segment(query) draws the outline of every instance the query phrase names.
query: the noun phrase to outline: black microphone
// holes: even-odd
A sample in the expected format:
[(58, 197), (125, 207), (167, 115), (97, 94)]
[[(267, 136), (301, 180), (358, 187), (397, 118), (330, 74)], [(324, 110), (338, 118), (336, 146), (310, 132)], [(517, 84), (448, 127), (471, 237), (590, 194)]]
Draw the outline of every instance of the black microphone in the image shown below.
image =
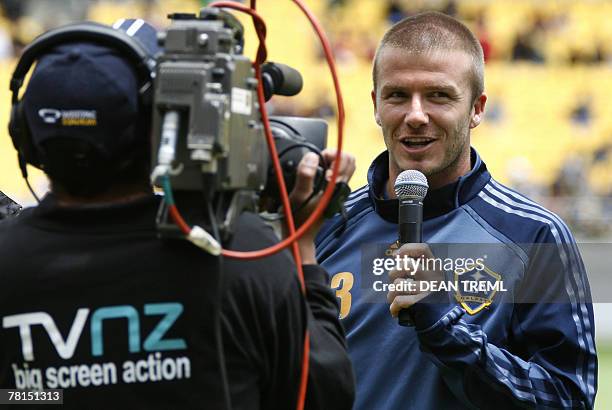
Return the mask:
[(262, 65), (262, 75), (265, 101), (268, 101), (274, 94), (288, 96), (296, 95), (302, 90), (303, 82), (301, 74), (296, 70), (286, 65), (278, 63), (268, 62)]
[[(422, 243), (423, 201), (427, 193), (428, 185), (425, 175), (418, 171), (414, 170), (405, 170), (397, 176), (394, 186), (395, 193), (399, 201), (398, 221), (399, 227), (398, 244), (401, 245), (407, 243)], [(398, 323), (403, 326), (411, 326), (412, 322), (406, 309), (402, 309), (398, 315)]]

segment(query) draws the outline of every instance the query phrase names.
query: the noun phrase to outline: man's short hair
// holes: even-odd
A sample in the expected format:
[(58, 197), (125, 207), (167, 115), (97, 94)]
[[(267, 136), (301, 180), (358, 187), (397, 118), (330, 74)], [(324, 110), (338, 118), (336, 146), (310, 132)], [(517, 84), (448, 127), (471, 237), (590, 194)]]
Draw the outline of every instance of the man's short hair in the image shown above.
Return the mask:
[(462, 51), (468, 54), (473, 62), (471, 69), (470, 82), (473, 101), (484, 92), (484, 55), (480, 43), (473, 33), (461, 22), (447, 15), (437, 12), (424, 12), (404, 19), (392, 26), (384, 35), (377, 49), (373, 66), (373, 80), (374, 88), (376, 92), (377, 82), (378, 60), (382, 50), (388, 47), (398, 48), (416, 55), (440, 51)]

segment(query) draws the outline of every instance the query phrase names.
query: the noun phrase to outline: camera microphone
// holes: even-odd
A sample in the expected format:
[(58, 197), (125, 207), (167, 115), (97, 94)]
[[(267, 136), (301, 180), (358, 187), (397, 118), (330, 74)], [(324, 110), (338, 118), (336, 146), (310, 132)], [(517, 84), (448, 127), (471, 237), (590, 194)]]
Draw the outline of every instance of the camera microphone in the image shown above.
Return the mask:
[(302, 90), (303, 82), (301, 74), (296, 70), (286, 65), (278, 63), (268, 62), (262, 65), (262, 76), (265, 100), (267, 101), (274, 95), (292, 96), (296, 95)]

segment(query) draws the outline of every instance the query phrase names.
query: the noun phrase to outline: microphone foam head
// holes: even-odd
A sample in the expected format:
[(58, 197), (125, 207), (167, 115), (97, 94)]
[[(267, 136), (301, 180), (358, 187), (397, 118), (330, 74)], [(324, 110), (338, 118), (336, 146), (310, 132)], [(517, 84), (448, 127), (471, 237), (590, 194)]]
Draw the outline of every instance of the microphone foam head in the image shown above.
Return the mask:
[(398, 176), (395, 181), (394, 188), (396, 195), (399, 199), (411, 198), (423, 200), (427, 194), (428, 188), (428, 183), (424, 174), (416, 170), (403, 170)]

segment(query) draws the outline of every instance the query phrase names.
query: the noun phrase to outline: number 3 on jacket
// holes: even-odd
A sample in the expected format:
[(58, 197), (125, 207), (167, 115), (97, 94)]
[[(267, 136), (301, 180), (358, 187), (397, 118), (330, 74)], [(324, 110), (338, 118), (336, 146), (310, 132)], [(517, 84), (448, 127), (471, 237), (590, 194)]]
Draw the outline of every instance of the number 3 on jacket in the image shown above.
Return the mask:
[(334, 275), (331, 280), (331, 288), (336, 289), (336, 295), (340, 300), (340, 313), (339, 318), (344, 319), (349, 313), (351, 308), (352, 300), (352, 296), (350, 292), (353, 286), (354, 282), (354, 278), (352, 272), (341, 272)]

